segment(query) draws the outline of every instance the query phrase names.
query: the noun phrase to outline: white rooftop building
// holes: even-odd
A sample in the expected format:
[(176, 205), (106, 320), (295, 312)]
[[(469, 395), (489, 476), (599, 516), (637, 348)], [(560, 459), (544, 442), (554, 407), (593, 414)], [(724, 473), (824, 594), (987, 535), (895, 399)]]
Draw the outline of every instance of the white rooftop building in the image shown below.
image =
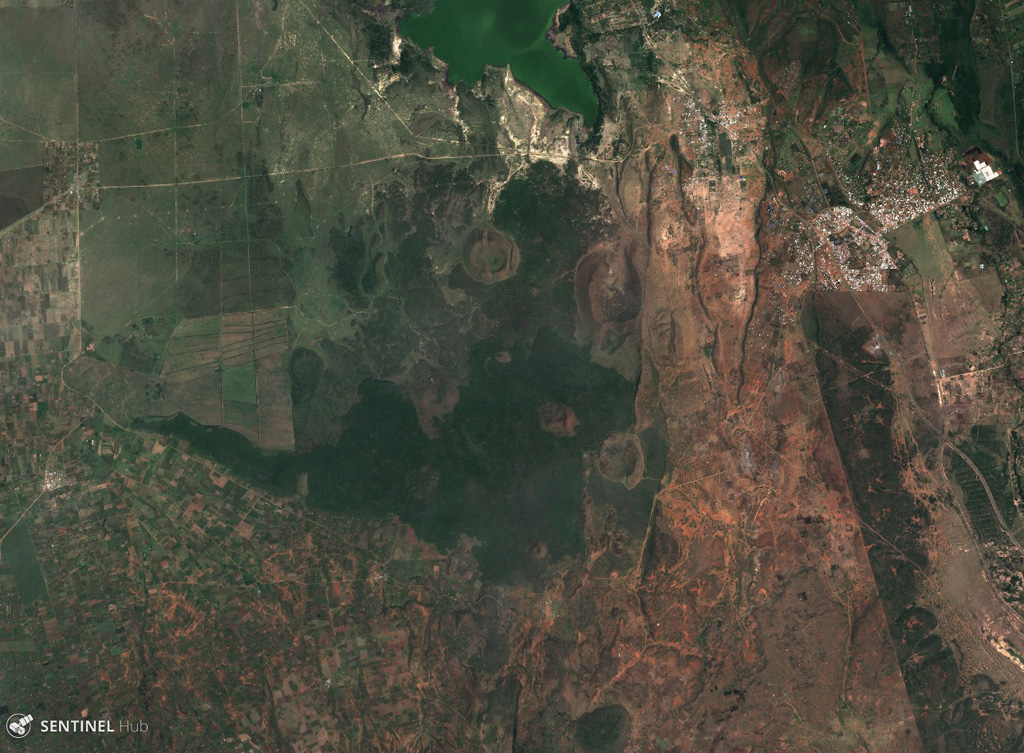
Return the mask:
[(973, 179), (977, 186), (981, 186), (991, 181), (1000, 176), (1000, 172), (995, 170), (986, 162), (975, 159), (973, 162), (974, 168)]

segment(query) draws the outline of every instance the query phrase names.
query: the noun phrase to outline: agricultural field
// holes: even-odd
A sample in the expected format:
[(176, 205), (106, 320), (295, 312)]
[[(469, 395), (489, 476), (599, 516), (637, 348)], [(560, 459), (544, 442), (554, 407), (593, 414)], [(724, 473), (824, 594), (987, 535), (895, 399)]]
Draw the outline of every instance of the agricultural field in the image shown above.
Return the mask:
[(975, 425), (971, 430), (969, 439), (959, 448), (968, 456), (987, 483), (999, 511), (1008, 526), (1012, 529), (1022, 528), (1019, 511), (1015, 499), (1015, 492), (1008, 469), (1009, 453), (1009, 446), (1006, 438), (997, 427), (980, 425)]
[(9, 568), (15, 582), (22, 605), (27, 606), (46, 595), (46, 583), (32, 541), (28, 523), (22, 522), (14, 526), (4, 539), (0, 557)]
[(1006, 546), (1010, 541), (1008, 533), (1003, 527), (990, 499), (989, 493), (979, 477), (963, 457), (953, 453), (950, 457), (950, 467), (952, 476), (962, 492), (964, 507), (981, 541), (996, 546)]

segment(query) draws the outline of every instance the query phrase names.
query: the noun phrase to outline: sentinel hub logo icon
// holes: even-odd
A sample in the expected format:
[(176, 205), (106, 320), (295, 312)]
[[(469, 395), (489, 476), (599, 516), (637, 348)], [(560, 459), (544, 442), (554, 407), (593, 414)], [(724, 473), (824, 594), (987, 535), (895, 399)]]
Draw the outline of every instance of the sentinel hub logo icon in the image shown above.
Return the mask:
[(31, 725), (33, 718), (31, 715), (17, 713), (10, 716), (6, 723), (7, 730), (11, 737), (18, 739), (25, 738), (29, 733), (31, 729)]

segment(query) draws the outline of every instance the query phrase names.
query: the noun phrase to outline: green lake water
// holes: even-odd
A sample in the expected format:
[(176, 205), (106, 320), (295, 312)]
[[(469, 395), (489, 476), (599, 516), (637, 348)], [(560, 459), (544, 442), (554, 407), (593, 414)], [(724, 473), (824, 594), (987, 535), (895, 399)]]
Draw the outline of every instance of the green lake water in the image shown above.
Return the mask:
[(597, 112), (597, 97), (577, 60), (568, 58), (546, 38), (546, 33), (552, 26), (555, 12), (566, 0), (436, 0), (433, 11), (427, 15), (405, 17), (399, 24), (400, 32), (423, 48), (433, 48), (435, 55), (449, 65), (448, 79), (452, 84), (462, 80), (471, 86), (481, 79), (485, 64), (497, 66), (510, 65), (513, 76), (552, 105), (582, 114), (587, 122), (593, 122)]

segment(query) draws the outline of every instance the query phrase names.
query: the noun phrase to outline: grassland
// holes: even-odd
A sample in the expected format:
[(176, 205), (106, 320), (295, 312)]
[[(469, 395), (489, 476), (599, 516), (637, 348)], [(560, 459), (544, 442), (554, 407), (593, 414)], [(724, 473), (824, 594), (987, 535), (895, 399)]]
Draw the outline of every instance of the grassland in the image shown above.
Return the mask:
[(256, 379), (255, 364), (251, 362), (224, 370), (222, 374), (222, 391), (224, 402), (238, 402), (256, 404)]
[(0, 100), (0, 142), (4, 145), (0, 153), (0, 170), (39, 166), (42, 141), (73, 141), (76, 137), (75, 101), (75, 47), (67, 42), (74, 37), (74, 16), (59, 8), (26, 8), (0, 7), (0, 89), (4, 93)]
[(911, 259), (926, 280), (942, 283), (953, 275), (953, 263), (950, 257), (938, 223), (930, 212), (921, 218), (896, 229), (889, 236), (890, 240)]
[(951, 131), (957, 128), (954, 107), (947, 90), (943, 88), (937, 88), (934, 92), (931, 101), (931, 106), (930, 113), (936, 124)]

